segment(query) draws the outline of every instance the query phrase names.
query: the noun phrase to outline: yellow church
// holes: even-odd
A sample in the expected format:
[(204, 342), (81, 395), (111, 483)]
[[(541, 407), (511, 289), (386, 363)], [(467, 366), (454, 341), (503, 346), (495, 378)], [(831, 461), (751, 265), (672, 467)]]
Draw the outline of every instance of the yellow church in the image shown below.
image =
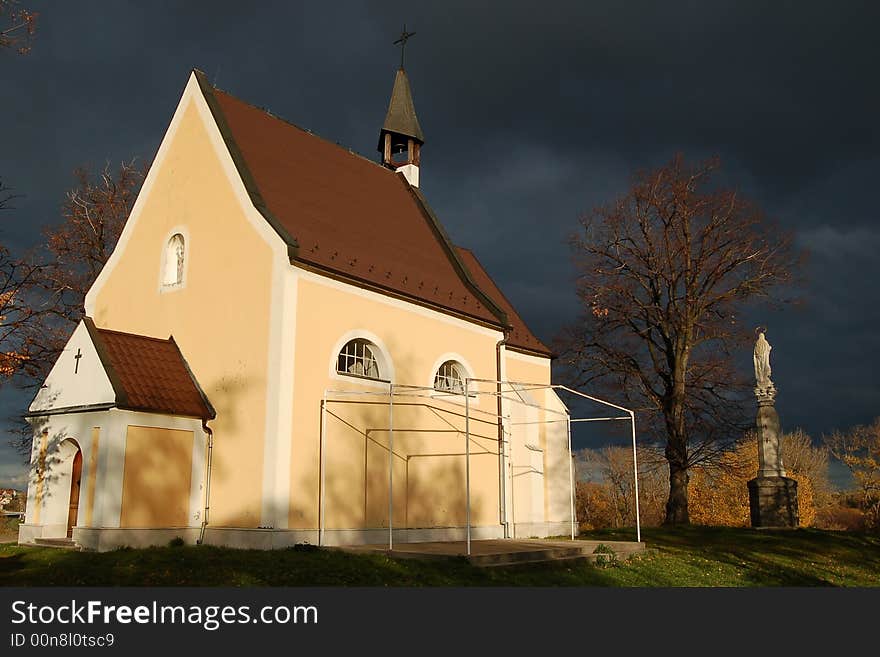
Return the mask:
[(116, 248), (85, 299), (86, 314), (28, 409), (34, 433), (26, 518), (19, 535), (20, 543), (71, 543), (92, 550), (162, 545), (178, 537), (189, 543), (272, 549), (298, 544), (335, 545), (553, 536), (574, 531), (570, 418), (551, 381), (551, 351), (534, 336), (470, 250), (453, 245), (419, 188), (423, 136), (404, 69), (398, 70), (374, 162), (213, 87), (201, 72), (193, 70)]

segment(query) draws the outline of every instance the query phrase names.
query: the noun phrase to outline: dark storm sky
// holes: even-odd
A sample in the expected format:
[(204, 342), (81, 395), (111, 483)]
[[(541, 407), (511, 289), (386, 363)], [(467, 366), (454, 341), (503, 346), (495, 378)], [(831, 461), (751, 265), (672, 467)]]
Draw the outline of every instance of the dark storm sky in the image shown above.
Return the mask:
[[(473, 248), (536, 333), (547, 341), (577, 313), (566, 241), (582, 213), (623, 193), (634, 170), (663, 163), (677, 150), (694, 159), (719, 154), (728, 179), (757, 200), (811, 252), (802, 307), (760, 315), (773, 348), (773, 376), (780, 390), (777, 406), (785, 428), (802, 427), (815, 436), (880, 415), (878, 296), (880, 237), (876, 193), (880, 171), (880, 92), (876, 30), (880, 16), (876, 3), (656, 2), (496, 3), (487, 9), (470, 2), (399, 3), (187, 2), (21, 2), (42, 15), (31, 55), (0, 54), (0, 177), (24, 196), (2, 219), (0, 239), (14, 250), (35, 243), (41, 227), (59, 220), (58, 206), (76, 165), (153, 158), (192, 67), (201, 68), (221, 88), (372, 158), (400, 54), (392, 44), (404, 23), (417, 33), (407, 47), (407, 68), (426, 141), (422, 163), (422, 188), (455, 242)], [(19, 459), (0, 446), (0, 486), (23, 482)], [(6, 386), (0, 390), (0, 415), (25, 406), (28, 397)]]

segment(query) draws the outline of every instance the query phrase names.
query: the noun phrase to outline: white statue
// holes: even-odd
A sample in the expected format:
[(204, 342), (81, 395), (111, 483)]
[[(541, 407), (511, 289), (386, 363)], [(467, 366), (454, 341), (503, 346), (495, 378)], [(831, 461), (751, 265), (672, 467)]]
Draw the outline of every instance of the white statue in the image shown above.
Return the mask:
[(758, 336), (754, 350), (754, 362), (755, 374), (758, 388), (767, 388), (773, 386), (771, 379), (770, 352), (772, 348), (765, 338), (765, 329), (757, 328)]

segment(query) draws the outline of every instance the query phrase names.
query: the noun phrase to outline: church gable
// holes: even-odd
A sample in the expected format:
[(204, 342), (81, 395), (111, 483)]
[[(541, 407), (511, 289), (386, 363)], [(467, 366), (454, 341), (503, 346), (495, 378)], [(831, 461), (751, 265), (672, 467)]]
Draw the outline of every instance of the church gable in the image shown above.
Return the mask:
[[(86, 296), (85, 312), (103, 326), (109, 322), (107, 306), (132, 297), (163, 295), (168, 299), (184, 296), (167, 294), (186, 290), (193, 283), (214, 281), (238, 268), (238, 278), (246, 271), (251, 275), (250, 288), (267, 282), (273, 260), (286, 260), (287, 247), (256, 209), (220, 134), (197, 81), (193, 74), (184, 91), (114, 251)], [(168, 257), (174, 239), (182, 242), (181, 275), (169, 285), (168, 279), (176, 264)], [(160, 327), (123, 323), (120, 328), (161, 333)]]
[(47, 411), (57, 412), (63, 409), (76, 409), (88, 407), (108, 407), (116, 404), (116, 393), (102, 363), (85, 323), (81, 322), (75, 330), (28, 409), (31, 414)]

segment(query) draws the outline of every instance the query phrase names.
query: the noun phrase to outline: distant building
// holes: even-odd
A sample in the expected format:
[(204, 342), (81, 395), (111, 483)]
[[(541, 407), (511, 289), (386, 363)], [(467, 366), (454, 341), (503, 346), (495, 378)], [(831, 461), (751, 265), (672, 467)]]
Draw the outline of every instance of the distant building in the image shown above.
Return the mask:
[(7, 515), (20, 515), (25, 511), (26, 499), (27, 497), (26, 492), (10, 488), (0, 489), (0, 514)]

